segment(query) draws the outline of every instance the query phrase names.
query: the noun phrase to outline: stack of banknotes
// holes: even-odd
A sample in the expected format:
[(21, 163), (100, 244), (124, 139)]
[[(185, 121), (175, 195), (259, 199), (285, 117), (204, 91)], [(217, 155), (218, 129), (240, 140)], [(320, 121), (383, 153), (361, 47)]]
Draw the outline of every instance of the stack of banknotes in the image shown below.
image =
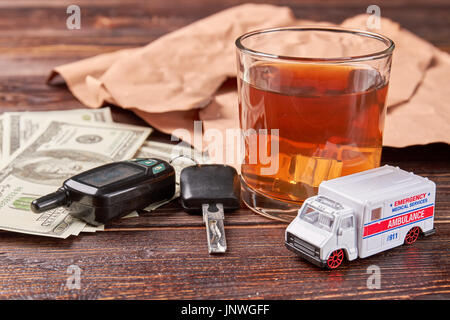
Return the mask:
[[(182, 168), (197, 163), (204, 163), (209, 160), (183, 143), (169, 144), (147, 140), (152, 131), (150, 127), (144, 127), (114, 123), (109, 108), (99, 109), (80, 109), (64, 111), (30, 112), (17, 112), (0, 114), (0, 230), (4, 230), (51, 237), (64, 238), (73, 235), (77, 236), (82, 232), (93, 232), (104, 229), (104, 226), (94, 227), (70, 216), (64, 207), (37, 214), (30, 211), (30, 204), (34, 199), (55, 191), (71, 176), (106, 163), (137, 158), (157, 158), (172, 162), (178, 177)], [(169, 201), (149, 205), (145, 210), (151, 211)], [(135, 211), (127, 217), (138, 215)], [(177, 186), (176, 198), (179, 191)]]

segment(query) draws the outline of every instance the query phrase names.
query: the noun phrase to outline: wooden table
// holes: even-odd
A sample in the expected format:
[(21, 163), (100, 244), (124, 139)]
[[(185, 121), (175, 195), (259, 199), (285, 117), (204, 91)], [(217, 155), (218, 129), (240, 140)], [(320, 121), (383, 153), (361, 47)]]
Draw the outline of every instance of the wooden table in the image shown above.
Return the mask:
[[(105, 231), (62, 240), (0, 231), (0, 298), (15, 298), (156, 299), (237, 299), (388, 298), (450, 298), (449, 242), (450, 230), (450, 146), (445, 143), (399, 149), (383, 148), (383, 161), (426, 176), (435, 181), (438, 187), (435, 224), (437, 232), (434, 236), (418, 241), (414, 246), (404, 246), (364, 259), (352, 262), (335, 271), (325, 271), (305, 262), (284, 248), (283, 237), (286, 224), (263, 218), (243, 208), (225, 219), (229, 251), (223, 256), (208, 256), (206, 249), (205, 229), (200, 217), (185, 214), (176, 200), (153, 213), (109, 224)], [(73, 1), (28, 0), (0, 1), (0, 112), (28, 110), (70, 109), (83, 107), (64, 86), (50, 87), (45, 84), (46, 76), (54, 66), (108, 51), (143, 45), (166, 33), (239, 2), (231, 0), (217, 1), (198, 0), (188, 1), (76, 0), (82, 11), (82, 30), (66, 30), (66, 9)], [(449, 4), (447, 0), (411, 1), (391, 0), (381, 5), (382, 15), (391, 18), (446, 51), (450, 51)], [(298, 17), (336, 22), (365, 11), (371, 0), (320, 1), (305, 0), (301, 1), (279, 1), (291, 6)], [(67, 288), (67, 268), (72, 265), (81, 267), (81, 286), (80, 290)], [(367, 288), (368, 268), (372, 265), (379, 266), (381, 273), (381, 289)], [(129, 112), (114, 108), (114, 121), (143, 124), (141, 120)], [(151, 139), (168, 139), (165, 135), (156, 132)]]

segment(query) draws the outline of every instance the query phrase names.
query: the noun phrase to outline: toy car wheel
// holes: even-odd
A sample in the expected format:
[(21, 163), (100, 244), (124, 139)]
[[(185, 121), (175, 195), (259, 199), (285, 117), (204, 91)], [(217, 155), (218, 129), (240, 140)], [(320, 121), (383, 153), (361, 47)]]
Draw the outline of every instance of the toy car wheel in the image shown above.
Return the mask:
[(331, 253), (327, 261), (327, 267), (330, 269), (335, 269), (339, 267), (342, 263), (344, 259), (344, 253), (342, 249), (340, 249)]
[(405, 237), (405, 244), (409, 245), (414, 243), (417, 240), (420, 233), (420, 231), (419, 227), (412, 227), (414, 228), (410, 229)]

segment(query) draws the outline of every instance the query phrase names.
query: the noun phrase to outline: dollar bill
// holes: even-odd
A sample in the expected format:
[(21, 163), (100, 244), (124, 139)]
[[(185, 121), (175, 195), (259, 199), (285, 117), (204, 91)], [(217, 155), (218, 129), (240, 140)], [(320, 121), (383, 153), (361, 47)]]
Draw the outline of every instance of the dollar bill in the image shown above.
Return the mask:
[(0, 167), (2, 166), (3, 160), (3, 145), (2, 147), (3, 141), (4, 132), (3, 127), (3, 115), (0, 115)]
[(124, 160), (132, 157), (150, 133), (151, 129), (142, 127), (114, 124), (103, 124), (98, 122), (72, 123), (56, 120), (52, 120), (39, 128), (26, 144), (20, 148), (3, 168), (0, 173), (0, 229), (38, 235), (63, 238), (73, 235), (78, 235), (87, 224), (71, 217), (65, 208), (59, 208), (39, 214), (31, 213), (29, 204), (35, 199), (52, 192), (62, 185), (63, 181), (78, 173), (109, 162)]
[[(105, 227), (104, 225), (96, 226), (89, 225), (87, 224), (83, 229), (81, 232), (91, 232), (104, 231)], [(122, 219), (132, 218), (135, 217), (139, 217), (139, 214), (135, 211), (121, 218)]]
[(36, 131), (48, 121), (53, 120), (57, 120), (75, 122), (104, 122), (109, 123), (113, 122), (110, 108), (103, 108), (99, 109), (78, 109), (58, 111), (28, 112), (9, 112), (4, 114), (4, 134), (2, 134), (2, 153), (4, 162), (25, 144)]
[(98, 226), (92, 226), (88, 224), (87, 223), (81, 231), (82, 232), (86, 232), (93, 233), (99, 231), (104, 231), (104, 225)]

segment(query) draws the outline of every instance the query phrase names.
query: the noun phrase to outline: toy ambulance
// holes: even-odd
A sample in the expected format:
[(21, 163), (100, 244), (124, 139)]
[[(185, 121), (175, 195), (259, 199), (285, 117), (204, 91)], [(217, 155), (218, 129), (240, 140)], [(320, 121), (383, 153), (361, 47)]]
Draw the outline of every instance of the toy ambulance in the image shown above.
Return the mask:
[(415, 242), (420, 234), (427, 236), (435, 233), (434, 225), (435, 183), (423, 177), (404, 171), (399, 168), (386, 165), (378, 168), (322, 182), (319, 187), (318, 195), (308, 198), (298, 211), (298, 215), (286, 229), (285, 238), (286, 247), (307, 260), (319, 266), (334, 269), (340, 266), (344, 259), (351, 261), (358, 257), (364, 258), (406, 243), (411, 244)]

